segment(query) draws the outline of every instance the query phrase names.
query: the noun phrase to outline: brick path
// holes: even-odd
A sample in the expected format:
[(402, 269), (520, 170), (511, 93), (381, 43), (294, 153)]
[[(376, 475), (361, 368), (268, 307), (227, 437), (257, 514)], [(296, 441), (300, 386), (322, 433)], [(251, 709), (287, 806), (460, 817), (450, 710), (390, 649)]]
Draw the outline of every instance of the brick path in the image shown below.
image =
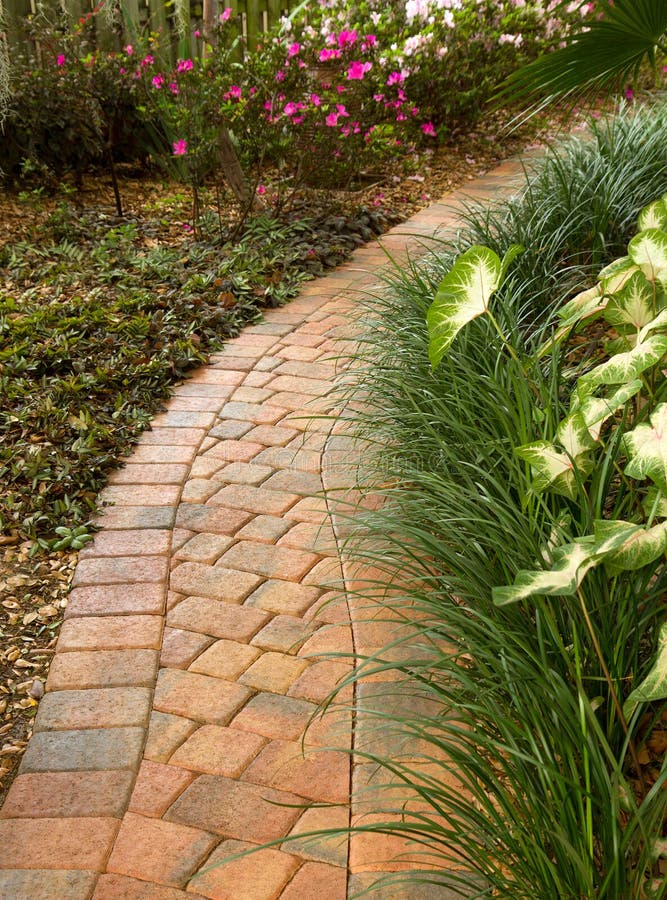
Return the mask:
[[(19, 773), (0, 812), (0, 900), (135, 900), (174, 900), (201, 897), (234, 900), (340, 900), (375, 881), (379, 873), (407, 868), (404, 842), (391, 837), (299, 838), (214, 867), (245, 848), (320, 829), (370, 820), (374, 809), (360, 798), (350, 809), (350, 789), (373, 781), (369, 766), (329, 747), (351, 747), (365, 726), (358, 716), (354, 736), (350, 710), (334, 710), (307, 725), (337, 682), (351, 671), (347, 658), (317, 659), (317, 653), (369, 653), (395, 634), (368, 606), (352, 608), (330, 601), (343, 576), (334, 533), (339, 528), (320, 492), (343, 484), (350, 448), (337, 426), (329, 392), (343, 365), (334, 360), (352, 329), (348, 318), (361, 292), (376, 282), (387, 255), (376, 245), (360, 249), (349, 264), (305, 287), (297, 299), (246, 330), (183, 384), (103, 494), (102, 530), (80, 555), (66, 616), (32, 736)], [(443, 226), (455, 226), (462, 196), (484, 197), (502, 191), (521, 167), (512, 161), (425, 210), (381, 240), (397, 260), (421, 252), (420, 240)], [(396, 890), (382, 892), (384, 898), (409, 896)], [(348, 582), (360, 573), (345, 572)]]

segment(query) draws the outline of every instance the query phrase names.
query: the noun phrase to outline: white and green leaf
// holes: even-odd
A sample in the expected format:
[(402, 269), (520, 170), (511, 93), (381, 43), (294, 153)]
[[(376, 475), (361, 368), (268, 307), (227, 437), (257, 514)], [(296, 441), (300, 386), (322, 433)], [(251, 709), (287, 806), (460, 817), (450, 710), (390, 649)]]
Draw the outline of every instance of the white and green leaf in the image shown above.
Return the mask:
[(622, 535), (626, 535), (620, 547), (605, 554), (604, 559), (605, 566), (611, 574), (617, 574), (623, 571), (633, 571), (650, 564), (664, 554), (667, 549), (667, 520), (648, 528), (619, 520), (600, 520), (595, 526), (596, 540), (603, 543)]
[(647, 517), (663, 518), (667, 518), (667, 495), (653, 485), (648, 490), (642, 502), (643, 509)]
[(578, 457), (590, 450), (596, 445), (590, 434), (588, 426), (580, 410), (575, 410), (562, 420), (557, 429), (556, 437), (568, 456), (576, 461)]
[(662, 403), (657, 406), (650, 418), (650, 424), (641, 424), (636, 426), (634, 430), (624, 435), (622, 441), (624, 452), (630, 457), (630, 461), (625, 468), (625, 474), (629, 477), (639, 479), (650, 478), (663, 492), (667, 493), (667, 403)]
[(596, 563), (592, 555), (593, 543), (592, 538), (587, 537), (558, 548), (553, 552), (553, 566), (547, 570), (522, 570), (518, 572), (513, 585), (496, 587), (492, 589), (493, 602), (499, 606), (510, 604), (535, 595), (554, 595), (567, 596), (575, 593), (587, 571)]
[(645, 207), (640, 213), (638, 219), (638, 230), (643, 231), (649, 229), (658, 229), (667, 230), (667, 197), (663, 197)]
[(658, 638), (658, 643), (655, 661), (647, 676), (630, 694), (627, 698), (624, 705), (624, 713), (627, 718), (631, 716), (639, 703), (667, 699), (667, 622), (660, 627)]
[(584, 400), (577, 406), (577, 397), (575, 393), (575, 407), (581, 413), (592, 440), (598, 442), (604, 422), (641, 390), (642, 386), (641, 380), (637, 379), (619, 387), (611, 396), (600, 398), (591, 395), (584, 398)]
[(629, 255), (633, 262), (638, 265), (649, 280), (655, 281), (659, 273), (667, 268), (667, 232), (657, 228), (649, 228), (634, 236), (628, 246)]
[(606, 361), (581, 377), (577, 384), (577, 392), (580, 399), (592, 393), (600, 384), (620, 384), (636, 380), (640, 375), (660, 362), (667, 352), (667, 335), (652, 335), (643, 340), (638, 340), (635, 346), (627, 351), (616, 354)]
[(589, 474), (593, 467), (593, 462), (587, 455), (581, 455), (574, 459), (566, 453), (559, 451), (552, 443), (545, 441), (537, 441), (518, 447), (515, 451), (518, 456), (528, 462), (531, 467), (533, 475), (532, 488), (539, 493), (548, 489), (573, 499), (577, 496), (577, 485)]
[(505, 271), (512, 261), (524, 248), (512, 244), (501, 262), (497, 254), (487, 247), (477, 246), (472, 247), (458, 258), (452, 268), (442, 280), (427, 314), (427, 321), (429, 333), (429, 356), (432, 368), (436, 368), (462, 328), (475, 318), (487, 312), (492, 295), (501, 284)]
[(655, 287), (639, 269), (630, 278), (621, 290), (617, 292), (609, 299), (604, 312), (604, 317), (609, 324), (615, 327), (631, 327), (638, 331), (650, 322), (655, 316)]
[(601, 270), (598, 277), (603, 294), (614, 294), (616, 291), (621, 290), (634, 273), (638, 271), (638, 267), (628, 255), (617, 259)]

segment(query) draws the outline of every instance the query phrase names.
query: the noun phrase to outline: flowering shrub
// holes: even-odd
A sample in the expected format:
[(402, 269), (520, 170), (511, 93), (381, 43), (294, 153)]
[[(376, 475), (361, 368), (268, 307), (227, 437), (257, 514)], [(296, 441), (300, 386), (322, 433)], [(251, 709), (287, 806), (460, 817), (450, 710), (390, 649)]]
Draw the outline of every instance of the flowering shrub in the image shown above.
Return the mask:
[(335, 52), (332, 35), (372, 31), (375, 39), (373, 68), (367, 73), (376, 93), (383, 93), (397, 73), (401, 78), (403, 90), (419, 109), (424, 122), (439, 125), (475, 120), (484, 110), (483, 105), (503, 78), (519, 65), (563, 41), (572, 28), (580, 28), (582, 19), (591, 12), (593, 4), (575, 0), (565, 7), (561, 0), (388, 0), (364, 0), (356, 5), (344, 0), (320, 0), (315, 10), (308, 8), (284, 24), (291, 39), (309, 47), (318, 47), (323, 42)]

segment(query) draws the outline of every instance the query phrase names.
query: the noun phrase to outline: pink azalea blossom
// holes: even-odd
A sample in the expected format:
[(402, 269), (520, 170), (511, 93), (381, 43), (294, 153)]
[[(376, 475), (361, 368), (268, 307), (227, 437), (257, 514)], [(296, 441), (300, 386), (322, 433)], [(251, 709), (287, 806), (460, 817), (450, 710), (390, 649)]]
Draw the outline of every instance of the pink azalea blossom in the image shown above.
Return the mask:
[(270, 111), (272, 110), (272, 102), (268, 100), (264, 103), (263, 107), (265, 110)]
[(306, 63), (302, 60), (298, 60), (298, 62), (297, 64), (299, 69), (303, 69), (306, 68)]
[(358, 36), (356, 31), (352, 30), (352, 31), (343, 30), (339, 33), (338, 40), (339, 47), (343, 48), (347, 45), (351, 45), (356, 42)]
[(265, 194), (267, 190), (264, 184), (259, 184), (256, 189), (256, 193), (259, 195), (263, 195)]
[(133, 55), (133, 49), (132, 45), (128, 45), (124, 48), (126, 55), (131, 56)]
[(159, 89), (164, 85), (165, 81), (164, 77), (160, 73), (152, 78), (152, 83), (155, 88)]
[(316, 94), (314, 93), (310, 95), (310, 100), (313, 105), (317, 107), (321, 106), (321, 98)]
[(187, 154), (187, 141), (183, 139), (179, 139), (173, 143), (173, 156), (182, 156)]
[(275, 79), (278, 83), (284, 80), (286, 76), (285, 77), (285, 73), (283, 70), (279, 70), (276, 74)]
[(373, 99), (377, 102), (381, 102), (385, 99), (385, 95), (380, 93), (381, 94), (375, 94), (373, 95)]
[(171, 92), (176, 97), (179, 93), (179, 88), (177, 83), (173, 82), (169, 84), (169, 88)]
[(286, 116), (292, 116), (298, 112), (298, 107), (296, 103), (292, 102), (288, 102), (285, 106), (283, 111)]
[(59, 68), (65, 65), (66, 59), (64, 55), (62, 54), (57, 55), (56, 64)]
[(368, 62), (353, 61), (347, 69), (347, 80), (359, 80), (363, 79), (365, 74), (372, 68), (372, 64)]
[(299, 54), (301, 48), (300, 44), (295, 42), (289, 46), (287, 51), (288, 57), (293, 57)]
[(635, 95), (634, 91), (632, 87), (627, 87), (624, 92), (624, 97), (629, 101), (633, 101), (635, 96)]
[(192, 59), (188, 59), (184, 60), (178, 60), (176, 72), (181, 73), (192, 70), (194, 65)]
[(372, 34), (371, 34), (364, 36), (364, 43), (369, 46), (375, 46), (377, 42), (376, 36)]
[(336, 59), (340, 57), (340, 50), (334, 49), (327, 49), (325, 48), (320, 51), (318, 58), (320, 62), (324, 62), (328, 61), (332, 59)]
[(228, 21), (232, 14), (232, 8), (227, 6), (219, 16), (219, 21), (222, 22)]
[(140, 66), (145, 67), (151, 65), (154, 63), (154, 57), (150, 55), (146, 55), (142, 61)]
[(126, 70), (127, 71), (124, 67), (121, 67), (119, 70), (120, 74), (122, 75), (126, 74)]
[(338, 113), (338, 115), (345, 117), (349, 117), (349, 113), (348, 113), (344, 104), (336, 104), (336, 108)]
[(338, 115), (335, 113), (331, 113), (326, 116), (325, 123), (328, 127), (333, 127), (337, 126), (338, 122)]
[(402, 72), (394, 71), (389, 76), (386, 82), (388, 86), (401, 83), (406, 79)]
[(242, 96), (242, 88), (236, 85), (232, 85), (227, 93), (228, 97), (233, 99), (240, 100)]
[(421, 130), (425, 135), (435, 137), (436, 135), (436, 131), (434, 125), (430, 122), (426, 122), (421, 125)]
[(304, 116), (293, 116), (291, 120), (292, 124), (297, 125), (298, 125), (302, 124), (304, 120)]
[(199, 30), (195, 30), (194, 33), (194, 37), (197, 39), (201, 37), (201, 34)]

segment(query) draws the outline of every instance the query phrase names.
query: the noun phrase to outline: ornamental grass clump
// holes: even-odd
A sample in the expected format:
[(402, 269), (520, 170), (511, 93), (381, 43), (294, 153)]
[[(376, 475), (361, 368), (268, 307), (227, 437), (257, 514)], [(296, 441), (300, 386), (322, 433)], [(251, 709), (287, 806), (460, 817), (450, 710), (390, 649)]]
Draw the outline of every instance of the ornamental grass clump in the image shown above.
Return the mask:
[[(387, 295), (369, 306), (372, 317), (357, 378), (365, 410), (354, 414), (357, 434), (369, 443), (366, 489), (380, 490), (385, 502), (379, 510), (366, 512), (350, 546), (355, 557), (384, 572), (367, 589), (376, 599), (381, 580), (392, 585), (382, 602), (413, 624), (404, 637), (361, 662), (356, 669), (362, 718), (397, 736), (391, 758), (360, 746), (365, 762), (376, 763), (391, 791), (369, 829), (411, 838), (422, 861), (389, 879), (443, 885), (465, 896), (523, 898), (665, 898), (667, 893), (664, 847), (667, 771), (664, 754), (667, 683), (665, 490), (666, 318), (667, 213), (661, 197), (638, 216), (637, 200), (659, 185), (633, 183), (623, 192), (626, 170), (635, 157), (664, 161), (665, 127), (649, 124), (662, 113), (648, 109), (636, 118), (650, 126), (643, 132), (624, 116), (594, 130), (593, 144), (562, 149), (506, 213), (469, 210), (467, 238), (492, 226), (505, 259), (488, 247), (459, 243), (391, 277)], [(569, 244), (566, 226), (568, 203), (577, 229), (581, 188), (592, 171), (598, 174), (600, 197), (587, 245)], [(554, 263), (525, 270), (526, 259), (544, 246)], [(601, 259), (622, 233), (629, 255), (614, 263), (616, 251)], [(549, 216), (549, 196), (564, 219)], [(387, 803), (392, 791), (402, 802)]]

